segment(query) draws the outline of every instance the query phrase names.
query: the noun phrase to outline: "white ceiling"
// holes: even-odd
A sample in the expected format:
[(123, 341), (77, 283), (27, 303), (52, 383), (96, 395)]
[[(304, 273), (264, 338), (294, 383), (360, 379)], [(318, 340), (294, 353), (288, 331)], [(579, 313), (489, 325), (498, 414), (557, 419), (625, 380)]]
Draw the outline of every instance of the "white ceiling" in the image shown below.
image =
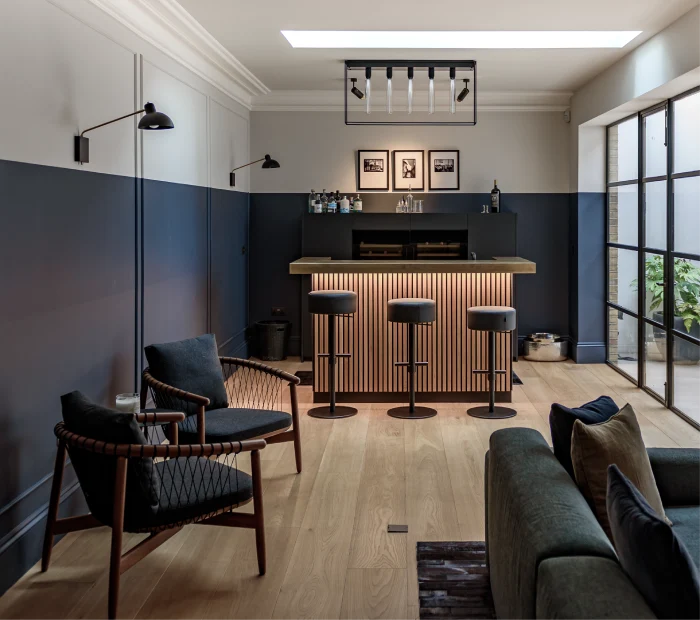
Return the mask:
[[(271, 90), (342, 90), (343, 68), (344, 59), (473, 59), (478, 62), (479, 91), (573, 91), (698, 4), (699, 0), (534, 0), (303, 0), (179, 0), (180, 4), (248, 69)], [(641, 30), (642, 34), (622, 49), (530, 50), (409, 50), (293, 49), (281, 33), (282, 29), (327, 30)]]

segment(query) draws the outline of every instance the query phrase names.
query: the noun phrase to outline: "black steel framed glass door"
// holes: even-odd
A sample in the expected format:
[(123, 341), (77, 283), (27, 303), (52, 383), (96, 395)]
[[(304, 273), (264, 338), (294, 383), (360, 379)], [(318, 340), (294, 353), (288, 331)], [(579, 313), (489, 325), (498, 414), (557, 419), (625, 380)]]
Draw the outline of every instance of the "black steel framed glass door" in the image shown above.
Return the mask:
[(607, 286), (608, 302), (607, 359), (609, 364), (670, 408), (700, 427), (700, 138), (700, 89), (694, 89), (607, 127)]

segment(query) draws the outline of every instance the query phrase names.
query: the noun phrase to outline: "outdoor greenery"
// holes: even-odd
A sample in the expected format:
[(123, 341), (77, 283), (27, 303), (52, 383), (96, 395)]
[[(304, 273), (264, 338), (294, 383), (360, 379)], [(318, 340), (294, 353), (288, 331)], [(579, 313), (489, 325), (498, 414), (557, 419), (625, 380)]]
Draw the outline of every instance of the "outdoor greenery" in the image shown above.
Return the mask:
[[(682, 318), (686, 331), (690, 333), (694, 323), (700, 324), (700, 269), (689, 260), (676, 257), (674, 265), (674, 305), (675, 315)], [(646, 257), (645, 264), (645, 274), (646, 290), (649, 301), (649, 310), (653, 311), (662, 308), (665, 290), (664, 283), (664, 261), (661, 255), (651, 255)], [(638, 284), (636, 278), (631, 285), (636, 291)]]

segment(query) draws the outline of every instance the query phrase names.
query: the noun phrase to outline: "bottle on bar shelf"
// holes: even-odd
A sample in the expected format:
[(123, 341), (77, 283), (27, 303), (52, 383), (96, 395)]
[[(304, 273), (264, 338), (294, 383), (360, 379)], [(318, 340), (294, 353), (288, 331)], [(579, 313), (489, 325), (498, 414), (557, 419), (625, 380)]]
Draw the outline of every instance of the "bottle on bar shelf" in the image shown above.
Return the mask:
[(409, 192), (405, 199), (406, 212), (411, 213), (413, 213), (413, 207), (414, 199), (412, 194), (411, 193), (411, 186), (409, 183)]
[(340, 206), (341, 196), (338, 189), (337, 191), (336, 189), (335, 196), (336, 201), (338, 208), (338, 212), (340, 212)]
[(494, 187), (491, 191), (491, 213), (500, 213), (500, 190), (497, 185), (497, 180), (494, 180)]
[(309, 194), (308, 212), (310, 213), (314, 213), (315, 209), (315, 204), (317, 199), (317, 195), (313, 189), (312, 188), (310, 196)]
[(321, 200), (321, 196), (318, 194), (316, 194), (316, 201), (314, 207), (314, 212), (315, 214), (319, 214), (323, 213), (323, 206)]
[(338, 209), (338, 207), (335, 196), (332, 191), (328, 200), (327, 208), (327, 212), (330, 214), (336, 214)]
[(328, 198), (326, 194), (326, 190), (324, 188), (320, 199), (321, 200), (322, 208), (322, 213), (327, 213), (328, 209)]
[(359, 193), (358, 194), (354, 201), (353, 207), (353, 211), (357, 213), (361, 213), (363, 209), (362, 204), (362, 200)]
[(347, 197), (348, 196), (343, 196), (343, 197), (340, 201), (340, 213), (343, 214), (349, 214), (350, 212), (350, 202)]

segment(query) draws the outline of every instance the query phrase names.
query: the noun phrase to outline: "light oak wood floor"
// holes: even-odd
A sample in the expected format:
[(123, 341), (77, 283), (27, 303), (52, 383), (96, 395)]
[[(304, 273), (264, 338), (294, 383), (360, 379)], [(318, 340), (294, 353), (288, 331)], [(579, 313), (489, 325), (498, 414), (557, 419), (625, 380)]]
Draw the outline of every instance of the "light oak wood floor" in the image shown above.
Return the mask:
[[(468, 418), (463, 404), (440, 404), (438, 417), (417, 421), (400, 421), (385, 416), (386, 404), (363, 404), (357, 417), (335, 421), (318, 420), (302, 415), (304, 471), (296, 476), (292, 444), (273, 445), (263, 450), (264, 496), (269, 572), (263, 577), (257, 576), (253, 531), (191, 525), (123, 575), (119, 611), (124, 618), (418, 618), (415, 551), (417, 540), (484, 540), (483, 464), (490, 434), (499, 428), (524, 426), (539, 430), (549, 441), (548, 414), (551, 401), (573, 406), (607, 393), (620, 405), (629, 402), (635, 407), (647, 446), (700, 447), (700, 433), (605, 365), (537, 364), (520, 361), (514, 367), (524, 384), (513, 389), (518, 417), (498, 422)], [(0, 601), (0, 618), (81, 618), (106, 616), (109, 530), (102, 528), (66, 536), (55, 547), (51, 568), (43, 575), (35, 565)], [(387, 534), (387, 524), (408, 524), (408, 534)], [(300, 388), (301, 413), (310, 407), (311, 391)], [(143, 536), (125, 535), (125, 546), (134, 546)], [(276, 364), (294, 372), (301, 366), (297, 361)]]

